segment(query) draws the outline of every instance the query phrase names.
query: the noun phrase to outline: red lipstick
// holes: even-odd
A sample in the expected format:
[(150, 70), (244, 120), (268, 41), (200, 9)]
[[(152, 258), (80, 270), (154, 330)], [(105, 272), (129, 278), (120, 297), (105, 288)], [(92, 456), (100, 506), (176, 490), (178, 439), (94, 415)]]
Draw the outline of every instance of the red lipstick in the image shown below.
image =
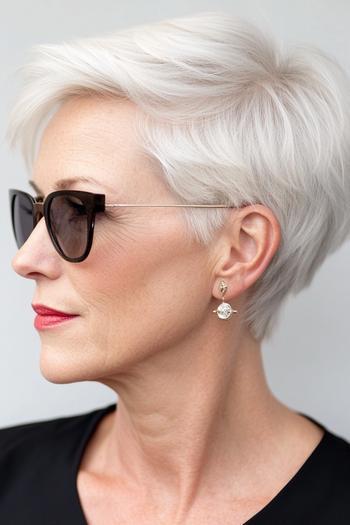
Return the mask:
[(66, 312), (55, 310), (45, 305), (37, 304), (32, 304), (33, 310), (38, 314), (34, 320), (34, 325), (36, 329), (41, 330), (52, 327), (80, 316), (76, 314), (71, 314)]

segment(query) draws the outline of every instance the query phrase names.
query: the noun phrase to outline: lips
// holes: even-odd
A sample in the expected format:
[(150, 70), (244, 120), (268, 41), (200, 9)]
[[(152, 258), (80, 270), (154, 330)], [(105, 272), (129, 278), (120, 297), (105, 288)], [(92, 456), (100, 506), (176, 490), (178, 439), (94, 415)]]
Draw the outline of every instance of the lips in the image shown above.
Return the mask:
[(32, 304), (33, 309), (38, 315), (43, 316), (67, 317), (71, 317), (79, 314), (74, 314), (57, 310), (51, 308), (45, 305), (37, 304)]
[(32, 304), (32, 308), (37, 314), (34, 320), (34, 325), (36, 329), (41, 330), (52, 329), (60, 325), (64, 325), (75, 318), (80, 316), (77, 314), (72, 314), (65, 312), (53, 309), (45, 305), (37, 304)]

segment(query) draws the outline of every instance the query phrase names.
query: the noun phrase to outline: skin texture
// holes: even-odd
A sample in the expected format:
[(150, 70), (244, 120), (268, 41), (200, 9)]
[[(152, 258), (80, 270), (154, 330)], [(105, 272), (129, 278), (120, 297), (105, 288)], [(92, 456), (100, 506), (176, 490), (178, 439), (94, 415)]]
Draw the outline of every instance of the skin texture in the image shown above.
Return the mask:
[[(297, 471), (321, 439), (322, 430), (277, 400), (270, 390), (265, 377), (260, 345), (240, 323), (240, 313), (244, 308), (246, 292), (266, 269), (280, 243), (280, 227), (272, 211), (260, 204), (231, 211), (229, 220), (209, 247), (201, 247), (186, 236), (181, 210), (174, 208), (123, 208), (97, 217), (92, 251), (85, 261), (75, 264), (63, 260), (52, 246), (43, 218), (12, 260), (13, 269), (21, 276), (35, 280), (36, 286), (33, 301), (80, 316), (52, 329), (38, 332), (41, 340), (40, 369), (47, 381), (60, 384), (90, 380), (109, 386), (118, 395), (118, 410), (101, 420), (86, 449), (80, 467), (77, 484), (83, 508), (90, 523), (165, 523), (169, 524), (242, 523), (266, 505)], [(69, 188), (105, 193), (107, 203), (177, 203), (159, 176), (159, 167), (145, 157), (138, 146), (132, 124), (138, 110), (132, 102), (84, 96), (67, 101), (52, 118), (44, 132), (31, 177), (45, 195), (52, 191), (57, 180), (66, 177), (93, 176), (97, 183), (77, 182)], [(224, 322), (212, 312), (220, 303), (219, 281), (223, 279), (229, 286), (224, 298), (239, 312)]]

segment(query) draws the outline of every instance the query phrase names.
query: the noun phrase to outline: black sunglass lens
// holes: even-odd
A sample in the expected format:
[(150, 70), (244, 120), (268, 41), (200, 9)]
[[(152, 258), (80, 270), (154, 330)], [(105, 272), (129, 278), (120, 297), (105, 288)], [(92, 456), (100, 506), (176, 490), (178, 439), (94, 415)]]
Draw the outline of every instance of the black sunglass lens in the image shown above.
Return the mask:
[(49, 213), (50, 215), (51, 231), (63, 253), (68, 257), (75, 258), (82, 256), (85, 252), (88, 241), (89, 224), (88, 223), (88, 216), (85, 205), (81, 199), (75, 196), (57, 196), (52, 199)]
[(33, 230), (33, 222), (32, 203), (28, 196), (18, 193), (13, 196), (12, 205), (12, 215), (13, 227), (18, 248), (20, 248), (26, 241), (30, 235)]

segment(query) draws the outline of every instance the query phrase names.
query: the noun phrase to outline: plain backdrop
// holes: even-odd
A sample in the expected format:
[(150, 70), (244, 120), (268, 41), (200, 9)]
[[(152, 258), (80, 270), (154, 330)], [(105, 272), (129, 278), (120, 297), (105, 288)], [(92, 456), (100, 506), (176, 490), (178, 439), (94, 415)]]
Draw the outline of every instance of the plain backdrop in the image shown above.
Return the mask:
[[(8, 114), (19, 87), (15, 71), (25, 61), (25, 54), (29, 47), (38, 43), (56, 43), (78, 36), (94, 36), (132, 25), (208, 10), (222, 10), (242, 16), (270, 28), (278, 36), (291, 43), (309, 43), (317, 45), (338, 59), (346, 70), (350, 72), (350, 2), (346, 0), (281, 0), (205, 1), (187, 0), (146, 2), (139, 0), (126, 1), (110, 0), (12, 0), (1, 5), (0, 30), (0, 157), (1, 161), (0, 194), (0, 251), (1, 283), (0, 316), (1, 342), (0, 365), (0, 427), (80, 413), (104, 406), (116, 400), (115, 393), (99, 383), (86, 381), (70, 384), (52, 384), (42, 376), (39, 369), (40, 337), (33, 325), (34, 313), (31, 306), (36, 281), (18, 276), (10, 265), (16, 250), (11, 228), (7, 193), (9, 187), (26, 188), (25, 182), (29, 177), (19, 152), (10, 151), (4, 137)], [(308, 288), (285, 304), (278, 329), (272, 341), (263, 344), (263, 355), (267, 377), (271, 388), (280, 399), (294, 409), (312, 415), (335, 432), (350, 440), (350, 354), (349, 331), (350, 295), (350, 244), (348, 243), (327, 259)]]

